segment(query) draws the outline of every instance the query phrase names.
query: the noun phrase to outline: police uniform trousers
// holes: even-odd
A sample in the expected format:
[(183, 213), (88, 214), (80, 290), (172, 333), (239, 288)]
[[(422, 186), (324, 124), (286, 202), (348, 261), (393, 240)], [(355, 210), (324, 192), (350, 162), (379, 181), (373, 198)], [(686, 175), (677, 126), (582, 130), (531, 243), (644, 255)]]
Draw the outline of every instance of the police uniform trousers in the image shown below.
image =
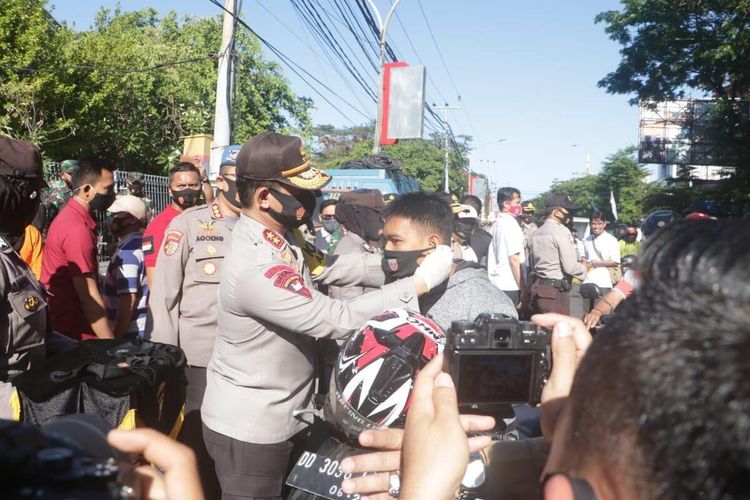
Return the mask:
[(570, 299), (569, 292), (562, 291), (558, 288), (551, 285), (535, 282), (531, 288), (531, 314), (553, 313), (557, 313), (566, 315), (570, 315)]
[(270, 444), (258, 444), (241, 441), (216, 432), (203, 425), (203, 436), (208, 452), (214, 460), (217, 474), (221, 479), (222, 500), (251, 500), (255, 499), (278, 500), (288, 497), (292, 490), (284, 484), (293, 466), (305, 450), (317, 450), (329, 434), (324, 423), (318, 421), (286, 441)]

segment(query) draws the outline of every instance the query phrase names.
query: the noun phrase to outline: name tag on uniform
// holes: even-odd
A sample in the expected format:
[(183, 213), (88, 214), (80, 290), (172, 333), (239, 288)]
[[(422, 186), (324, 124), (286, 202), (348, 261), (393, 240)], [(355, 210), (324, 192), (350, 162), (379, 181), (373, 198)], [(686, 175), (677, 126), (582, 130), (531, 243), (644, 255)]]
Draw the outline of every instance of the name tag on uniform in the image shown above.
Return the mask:
[(360, 494), (354, 494), (350, 495), (343, 492), (341, 485), (345, 479), (367, 475), (367, 473), (345, 474), (340, 470), (339, 461), (325, 456), (321, 454), (305, 451), (298, 460), (286, 481), (286, 485), (332, 500), (359, 500)]

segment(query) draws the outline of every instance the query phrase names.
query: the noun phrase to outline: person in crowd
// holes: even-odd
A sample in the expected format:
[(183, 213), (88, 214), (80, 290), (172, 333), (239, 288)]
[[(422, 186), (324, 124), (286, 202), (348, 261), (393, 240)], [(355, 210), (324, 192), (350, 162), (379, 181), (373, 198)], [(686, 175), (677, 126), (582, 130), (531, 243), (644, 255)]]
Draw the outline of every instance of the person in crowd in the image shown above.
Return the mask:
[[(457, 204), (451, 206), (454, 216), (454, 230), (452, 238), (452, 242), (454, 251), (454, 258), (470, 262), (479, 263), (479, 259), (470, 243), (472, 234), (478, 226), (478, 215), (473, 206)], [(485, 257), (485, 266), (486, 264), (486, 255)]]
[(99, 272), (95, 231), (97, 226), (92, 214), (106, 211), (115, 200), (113, 171), (107, 163), (97, 157), (85, 157), (80, 159), (72, 177), (73, 196), (50, 225), (44, 250), (41, 281), (50, 293), (49, 310), (54, 330), (77, 340), (113, 337), (108, 321), (103, 299), (99, 289)]
[(45, 220), (47, 229), (52, 221), (67, 203), (73, 194), (73, 189), (72, 178), (78, 166), (78, 161), (71, 159), (60, 162), (59, 167), (59, 177), (49, 181), (47, 187), (43, 189), (41, 198), (42, 204), (46, 209), (46, 215)]
[(573, 235), (567, 226), (572, 219), (571, 212), (578, 209), (567, 196), (562, 194), (554, 194), (547, 199), (545, 211), (546, 220), (542, 227), (533, 233), (528, 242), (530, 279), (531, 284), (529, 309), (534, 313), (555, 312), (570, 315), (570, 278), (575, 277), (583, 281), (589, 266), (587, 262), (579, 262)]
[(115, 338), (145, 338), (148, 292), (142, 248), (142, 237), (147, 218), (145, 204), (141, 199), (131, 195), (122, 195), (110, 206), (108, 222), (110, 230), (118, 242), (107, 268), (103, 288), (104, 300), (111, 329)]
[(490, 281), (498, 288), (506, 293), (516, 305), (520, 306), (522, 291), (525, 284), (525, 278), (522, 272), (522, 267), (526, 260), (523, 235), (517, 219), (521, 215), (522, 209), (520, 204), (521, 198), (519, 190), (512, 187), (503, 187), (497, 190), (497, 202), (500, 209), (495, 223), (492, 229), (492, 242), (489, 249), (488, 270)]
[(638, 229), (636, 225), (630, 223), (626, 229), (623, 238), (619, 240), (619, 244), (620, 256), (623, 257), (629, 255), (637, 256), (641, 245), (641, 241), (637, 241), (638, 237)]
[[(179, 161), (193, 164), (198, 171), (201, 181), (201, 188), (197, 203), (195, 204), (209, 204), (214, 201), (214, 192), (210, 180), (207, 175), (206, 169), (200, 157), (196, 156), (185, 156), (181, 156)], [(222, 158), (226, 158), (226, 154), (222, 154)], [(231, 149), (236, 151), (236, 147)]]
[[(404, 194), (387, 206), (383, 214), (385, 222), (383, 233), (385, 244), (383, 257), (385, 271), (390, 281), (412, 276), (422, 259), (433, 249), (450, 242), (454, 228), (454, 218), (452, 208), (438, 195), (420, 192)], [(518, 313), (511, 299), (490, 282), (486, 271), (474, 262), (458, 261), (452, 265), (449, 279), (419, 299), (420, 311), (430, 317), (443, 329), (449, 329), (453, 320), (473, 320), (481, 313), (490, 311), (518, 319)]]
[(340, 256), (315, 278), (324, 284), (353, 285), (359, 283), (384, 286), (380, 289), (346, 302), (329, 298), (316, 290), (292, 230), (310, 218), (315, 192), (330, 181), (330, 176), (310, 166), (300, 138), (273, 133), (264, 133), (251, 138), (243, 145), (237, 158), (237, 187), (242, 208), (240, 218), (233, 230), (231, 246), (224, 262), (218, 293), (218, 322), (216, 340), (207, 371), (207, 384), (201, 411), (206, 446), (215, 463), (224, 498), (280, 498), (295, 440), (302, 439), (311, 422), (305, 415), (294, 417), (295, 411), (310, 409), (313, 387), (315, 338), (342, 338), (376, 314), (395, 307), (418, 309), (418, 298), (447, 278), (452, 263), (450, 249), (441, 246), (427, 256), (412, 277), (386, 285), (380, 256), (369, 254)]
[[(553, 444), (545, 469), (544, 498), (599, 498), (684, 499), (709, 494), (718, 498), (745, 498), (748, 486), (747, 470), (750, 465), (746, 416), (750, 408), (750, 396), (746, 388), (747, 352), (750, 347), (750, 320), (746, 312), (750, 263), (750, 226), (739, 222), (685, 222), (660, 231), (653, 242), (648, 242), (641, 260), (644, 284), (592, 344), (581, 321), (549, 314), (535, 320), (553, 327), (553, 374), (542, 410), (548, 421), (545, 432)], [(467, 443), (455, 407), (455, 390), (449, 377), (440, 373), (427, 384), (418, 380), (404, 435), (401, 498), (452, 498), (467, 462)], [(716, 317), (722, 317), (722, 328), (715, 328)], [(554, 411), (545, 410), (553, 402)]]
[(532, 233), (538, 229), (538, 227), (534, 220), (536, 209), (531, 201), (526, 201), (521, 203), (522, 211), (521, 217), (519, 219), (521, 223), (522, 232), (524, 237), (524, 241), (527, 242)]
[(26, 227), (30, 224), (40, 205), (41, 191), (45, 187), (41, 154), (35, 146), (25, 142), (0, 136), (0, 292), (3, 304), (0, 320), (0, 330), (3, 334), (3, 352), (0, 362), (0, 418), (9, 419), (13, 417), (10, 401), (13, 392), (12, 379), (17, 375), (43, 362), (45, 357), (45, 337), (48, 327), (46, 293), (27, 264), (23, 261), (16, 251), (22, 244)]
[(316, 234), (316, 248), (324, 252), (328, 255), (333, 255), (336, 247), (344, 235), (346, 231), (342, 229), (341, 223), (335, 218), (336, 208), (338, 203), (337, 199), (330, 198), (323, 201), (320, 205), (320, 215), (321, 227)]
[(180, 162), (169, 170), (169, 193), (172, 200), (168, 206), (151, 221), (144, 232), (142, 249), (144, 254), (149, 289), (153, 287), (154, 269), (162, 243), (171, 247), (177, 243), (174, 239), (177, 235), (165, 239), (166, 228), (172, 220), (184, 210), (193, 206), (197, 203), (201, 190), (202, 183), (200, 171), (190, 162)]
[(585, 257), (590, 268), (583, 283), (593, 283), (597, 285), (604, 295), (608, 292), (621, 280), (620, 267), (620, 248), (617, 239), (606, 231), (607, 223), (604, 214), (600, 211), (594, 211), (589, 218), (591, 233), (584, 241)]
[[(361, 254), (366, 253), (374, 254), (380, 252), (380, 240), (383, 224), (381, 212), (385, 205), (379, 190), (373, 189), (362, 189), (343, 193), (335, 210), (335, 216), (346, 232), (339, 242), (333, 255), (343, 255), (355, 253)], [(376, 289), (375, 287), (355, 286), (350, 287), (328, 286), (328, 295), (332, 298), (343, 300), (355, 298), (369, 291)]]
[(466, 195), (461, 198), (460, 203), (473, 208), (476, 214), (475, 220), (460, 221), (466, 223), (473, 223), (473, 229), (467, 226), (466, 230), (471, 229), (469, 239), (469, 244), (473, 250), (477, 257), (477, 261), (482, 267), (486, 268), (490, 245), (493, 237), (481, 227), (482, 215), (482, 202), (477, 196), (471, 195)]
[(18, 253), (30, 268), (37, 279), (41, 278), (42, 263), (43, 257), (43, 238), (39, 229), (30, 223), (25, 230), (23, 243)]
[(143, 202), (146, 208), (146, 214), (147, 220), (151, 220), (153, 216), (153, 201), (146, 195), (145, 188), (145, 175), (139, 172), (127, 172), (126, 177), (125, 184), (118, 193), (118, 195), (131, 195), (140, 198)]
[(150, 302), (147, 330), (152, 340), (178, 346), (185, 351), (188, 364), (185, 369), (187, 388), (184, 412), (185, 419), (178, 439), (195, 450), (206, 494), (212, 499), (221, 495), (213, 464), (203, 443), (200, 410), (206, 386), (206, 370), (214, 347), (217, 325), (217, 292), (224, 263), (232, 238), (232, 231), (240, 215), (240, 203), (237, 193), (236, 162), (239, 146), (231, 146), (224, 151), (217, 181), (218, 195), (212, 203), (187, 209), (172, 220), (166, 231), (168, 241), (159, 251)]

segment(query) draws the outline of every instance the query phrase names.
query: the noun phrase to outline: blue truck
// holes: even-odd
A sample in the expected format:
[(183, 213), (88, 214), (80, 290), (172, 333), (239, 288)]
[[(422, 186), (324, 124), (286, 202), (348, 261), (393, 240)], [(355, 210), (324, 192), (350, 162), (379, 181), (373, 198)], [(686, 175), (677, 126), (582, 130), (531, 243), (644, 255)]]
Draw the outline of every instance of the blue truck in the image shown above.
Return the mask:
[(326, 173), (332, 176), (332, 180), (323, 190), (326, 198), (336, 198), (343, 192), (359, 189), (378, 189), (383, 195), (392, 193), (398, 195), (420, 190), (420, 185), (418, 181), (406, 175), (401, 170), (384, 168), (343, 168), (341, 169), (327, 169)]

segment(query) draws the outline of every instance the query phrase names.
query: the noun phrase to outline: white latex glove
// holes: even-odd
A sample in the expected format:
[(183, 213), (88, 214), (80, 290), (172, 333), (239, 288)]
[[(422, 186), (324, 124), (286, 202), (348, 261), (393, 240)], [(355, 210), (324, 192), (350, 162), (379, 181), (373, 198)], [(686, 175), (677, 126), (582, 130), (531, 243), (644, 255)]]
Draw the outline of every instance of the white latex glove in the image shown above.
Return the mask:
[(416, 270), (414, 275), (422, 279), (426, 285), (429, 291), (449, 277), (453, 263), (453, 251), (448, 245), (438, 245), (435, 250), (426, 256)]

